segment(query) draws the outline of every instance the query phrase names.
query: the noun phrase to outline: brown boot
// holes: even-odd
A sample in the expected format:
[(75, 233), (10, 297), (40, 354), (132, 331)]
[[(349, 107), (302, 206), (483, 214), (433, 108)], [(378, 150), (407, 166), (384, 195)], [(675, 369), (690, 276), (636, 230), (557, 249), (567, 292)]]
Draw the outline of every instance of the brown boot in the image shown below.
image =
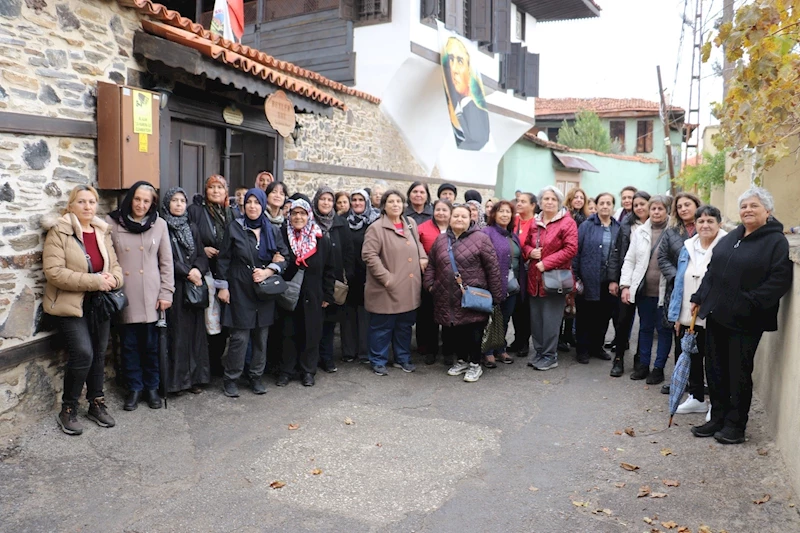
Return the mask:
[(115, 420), (108, 413), (106, 404), (103, 397), (99, 397), (91, 400), (87, 416), (87, 417), (97, 423), (99, 426), (109, 428), (115, 426)]

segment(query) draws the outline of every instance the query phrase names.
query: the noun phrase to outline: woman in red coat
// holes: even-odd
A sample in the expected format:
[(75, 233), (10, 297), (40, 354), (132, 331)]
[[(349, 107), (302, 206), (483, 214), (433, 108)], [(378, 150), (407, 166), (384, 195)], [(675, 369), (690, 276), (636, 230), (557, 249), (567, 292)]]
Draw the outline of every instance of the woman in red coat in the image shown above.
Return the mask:
[(571, 270), (571, 263), (578, 250), (578, 236), (577, 225), (563, 206), (564, 197), (560, 190), (552, 186), (547, 186), (540, 192), (539, 201), (541, 211), (536, 217), (523, 245), (523, 255), (531, 261), (528, 270), (527, 291), (529, 299), (532, 335), (534, 351), (528, 364), (537, 370), (548, 370), (558, 366), (557, 355), (558, 338), (565, 304), (565, 294), (548, 294), (545, 290), (543, 282), (543, 273), (552, 270)]

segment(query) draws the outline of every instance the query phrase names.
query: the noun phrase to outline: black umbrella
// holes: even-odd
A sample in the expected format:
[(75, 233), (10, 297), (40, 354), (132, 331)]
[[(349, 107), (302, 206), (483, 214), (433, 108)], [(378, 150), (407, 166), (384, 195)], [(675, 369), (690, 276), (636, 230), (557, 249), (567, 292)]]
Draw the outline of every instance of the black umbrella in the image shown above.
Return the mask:
[(156, 327), (159, 328), (159, 393), (164, 400), (165, 410), (167, 407), (167, 389), (166, 385), (168, 373), (168, 343), (167, 324), (165, 311), (160, 311), (159, 319), (156, 323)]

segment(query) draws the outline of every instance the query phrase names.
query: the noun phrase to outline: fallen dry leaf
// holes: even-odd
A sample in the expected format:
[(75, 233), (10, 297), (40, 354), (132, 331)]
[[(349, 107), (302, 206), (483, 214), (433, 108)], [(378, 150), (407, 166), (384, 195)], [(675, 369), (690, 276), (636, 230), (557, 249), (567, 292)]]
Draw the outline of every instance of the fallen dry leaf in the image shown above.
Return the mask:
[(380, 447), (383, 445), (380, 443), (376, 443), (377, 448), (378, 447)]
[(633, 427), (628, 427), (624, 429), (624, 433), (631, 437), (635, 437), (635, 431)]
[(667, 529), (673, 529), (679, 526), (678, 525), (678, 524), (673, 521), (670, 521), (666, 522), (661, 522), (662, 527), (666, 528)]
[(599, 508), (592, 511), (592, 515), (593, 514), (597, 515), (604, 514), (608, 516), (610, 516), (614, 513), (609, 509), (601, 509)]
[(791, 508), (794, 508), (795, 506), (795, 504), (793, 503), (791, 503), (787, 505)]
[(651, 491), (650, 487), (647, 485), (645, 485), (640, 487), (637, 497), (640, 498), (650, 495)]
[(623, 433), (622, 431), (618, 430), (617, 430), (613, 433), (616, 435), (622, 435)]
[(543, 384), (548, 384), (552, 383), (548, 380), (543, 380), (543, 382), (542, 380)]
[(602, 451), (607, 452), (609, 452), (609, 448), (608, 447), (604, 447), (603, 446)]
[(768, 450), (764, 448), (759, 448), (758, 450), (757, 448), (757, 453), (762, 456), (767, 456), (768, 454)]
[(320, 475), (322, 472), (322, 470), (318, 468), (317, 468), (311, 471), (312, 476), (313, 475)]
[(759, 499), (753, 500), (753, 503), (758, 505), (761, 504), (768, 502), (771, 498), (770, 494), (766, 494)]
[(681, 526), (678, 530), (678, 533), (691, 533), (690, 529), (689, 528), (685, 526)]
[(665, 456), (673, 455), (673, 451), (669, 448), (663, 448), (660, 453), (664, 456), (667, 457)]
[(589, 503), (588, 502), (578, 501), (572, 501), (572, 504), (576, 506), (577, 507), (589, 507)]
[(662, 481), (665, 486), (672, 487), (678, 487), (680, 486), (680, 482), (676, 480), (664, 479)]
[(288, 430), (295, 430), (299, 429), (299, 425), (292, 423), (291, 422), (288, 426)]
[(279, 481), (273, 481), (269, 486), (274, 489), (279, 489), (285, 486), (286, 484), (285, 482)]
[(614, 484), (616, 488), (624, 488), (626, 484), (627, 483), (621, 482), (617, 482)]
[(537, 487), (531, 486), (529, 487), (529, 491), (533, 492), (537, 492), (539, 489)]
[(651, 528), (650, 533), (662, 533), (661, 530), (660, 530), (656, 528)]
[(652, 498), (663, 498), (667, 497), (667, 494), (662, 492), (654, 492), (650, 494), (651, 499)]
[(639, 466), (624, 462), (621, 462), (620, 465), (623, 469), (630, 471), (634, 471), (639, 469), (640, 467)]
[(707, 526), (705, 525), (701, 525), (698, 531), (698, 533), (713, 533), (711, 529)]
[(653, 520), (652, 519), (648, 517), (644, 517), (643, 520), (644, 522), (648, 524), (652, 524), (653, 522)]
[(344, 424), (347, 425), (352, 425), (354, 424), (353, 420), (349, 417), (348, 417), (344, 419)]

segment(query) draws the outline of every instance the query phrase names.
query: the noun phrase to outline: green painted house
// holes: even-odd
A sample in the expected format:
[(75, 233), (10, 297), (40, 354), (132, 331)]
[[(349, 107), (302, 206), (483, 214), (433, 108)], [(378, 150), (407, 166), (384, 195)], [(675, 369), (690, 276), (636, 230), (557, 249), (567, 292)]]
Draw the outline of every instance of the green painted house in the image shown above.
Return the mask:
[[(497, 195), (504, 198), (513, 197), (515, 190), (538, 192), (544, 185), (555, 185), (565, 192), (574, 187), (582, 187), (591, 196), (604, 192), (618, 193), (625, 185), (633, 185), (654, 194), (667, 192), (670, 186), (664, 128), (660, 115), (658, 103), (637, 99), (610, 99), (606, 98), (584, 99), (547, 99), (537, 98), (536, 103), (536, 126), (519, 140), (506, 152), (498, 168)], [(573, 122), (577, 111), (589, 110), (598, 114), (619, 148), (619, 153), (606, 154), (589, 150), (573, 150), (557, 143), (558, 131), (564, 121)], [(673, 106), (669, 112), (670, 140), (673, 150), (673, 160), (676, 170), (680, 168), (684, 123), (684, 110)]]

